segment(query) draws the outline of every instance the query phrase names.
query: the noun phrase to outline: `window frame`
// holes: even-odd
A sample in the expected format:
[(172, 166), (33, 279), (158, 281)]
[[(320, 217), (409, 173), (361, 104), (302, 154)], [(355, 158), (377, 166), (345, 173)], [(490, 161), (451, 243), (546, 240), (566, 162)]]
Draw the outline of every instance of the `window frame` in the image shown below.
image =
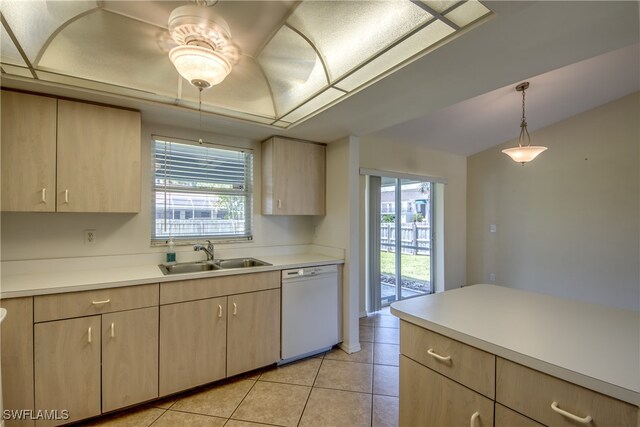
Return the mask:
[[(254, 232), (254, 209), (254, 150), (250, 148), (214, 143), (202, 140), (196, 141), (180, 138), (163, 136), (153, 134), (150, 142), (151, 178), (151, 208), (150, 217), (151, 221), (150, 228), (151, 233), (150, 240), (151, 246), (163, 246), (167, 244), (170, 236), (176, 245), (189, 245), (208, 240), (217, 243), (253, 242)], [(245, 166), (244, 191), (224, 189), (206, 191), (201, 189), (193, 191), (182, 191), (186, 194), (202, 193), (204, 195), (223, 195), (244, 196), (245, 200), (244, 207), (244, 234), (240, 235), (227, 234), (215, 235), (174, 235), (170, 234), (165, 236), (156, 234), (157, 224), (168, 219), (166, 215), (159, 217), (156, 202), (158, 192), (164, 191), (166, 196), (168, 186), (156, 184), (156, 146), (157, 142), (162, 143), (178, 144), (196, 146), (203, 146), (210, 148), (241, 153), (245, 154)], [(211, 214), (210, 219), (215, 218)]]

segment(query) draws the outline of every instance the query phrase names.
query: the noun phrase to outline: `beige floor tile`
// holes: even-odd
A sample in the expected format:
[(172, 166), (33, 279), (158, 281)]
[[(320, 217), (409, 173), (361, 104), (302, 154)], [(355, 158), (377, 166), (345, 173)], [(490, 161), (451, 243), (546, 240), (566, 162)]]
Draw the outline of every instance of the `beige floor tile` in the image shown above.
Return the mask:
[(223, 427), (228, 419), (209, 416), (168, 410), (159, 418), (154, 422), (152, 427), (174, 427), (178, 426), (201, 427)]
[(365, 317), (361, 317), (359, 320), (360, 325), (369, 326), (374, 326), (375, 324), (375, 318), (372, 316), (367, 316)]
[(301, 427), (371, 427), (371, 418), (372, 396), (368, 394), (336, 390), (331, 390), (318, 388), (314, 388), (311, 393), (299, 425)]
[(360, 338), (360, 342), (373, 342), (374, 340), (374, 328), (370, 326), (362, 325), (360, 325), (359, 332)]
[(363, 363), (373, 363), (373, 344), (366, 342), (361, 342), (361, 349), (359, 352), (348, 354), (339, 348), (335, 348), (329, 352), (325, 355), (324, 359), (334, 360), (349, 361)]
[(182, 398), (172, 406), (173, 410), (195, 413), (220, 417), (229, 418), (234, 411), (255, 383), (255, 381), (245, 380), (241, 380), (207, 389)]
[(143, 407), (139, 409), (135, 409), (111, 415), (94, 420), (82, 425), (86, 426), (97, 427), (148, 427), (164, 413), (164, 409)]
[(392, 344), (374, 343), (374, 364), (390, 365), (397, 366), (399, 365), (399, 345)]
[(373, 374), (373, 394), (378, 395), (399, 396), (399, 367), (383, 365), (374, 365)]
[(369, 364), (324, 359), (313, 387), (318, 387), (368, 393), (372, 393), (372, 383), (373, 365)]
[(231, 417), (232, 419), (285, 426), (296, 426), (300, 418), (311, 389), (310, 387), (295, 385), (283, 384), (258, 381)]
[(260, 377), (260, 381), (267, 381), (290, 384), (312, 386), (322, 362), (322, 359), (318, 358), (311, 358), (289, 364), (264, 372)]
[(379, 396), (373, 395), (373, 416), (372, 427), (397, 427), (399, 423), (399, 401), (398, 397), (384, 396)]
[(374, 324), (376, 327), (399, 328), (400, 323), (399, 322), (399, 318), (395, 317), (396, 316), (380, 315), (382, 316), (375, 317), (374, 320)]
[(266, 426), (271, 427), (273, 426), (269, 424), (265, 424), (249, 422), (245, 421), (229, 419), (225, 425), (225, 427), (255, 427)]
[(399, 329), (395, 328), (376, 327), (374, 333), (375, 337), (374, 341), (377, 343), (399, 344)]

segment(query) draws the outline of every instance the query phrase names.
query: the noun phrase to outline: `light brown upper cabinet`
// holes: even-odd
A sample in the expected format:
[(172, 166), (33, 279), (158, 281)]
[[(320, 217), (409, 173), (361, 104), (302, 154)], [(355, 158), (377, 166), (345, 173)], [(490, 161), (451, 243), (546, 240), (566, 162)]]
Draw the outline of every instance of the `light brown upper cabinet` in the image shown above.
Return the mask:
[(141, 137), (139, 112), (64, 100), (58, 100), (58, 111), (57, 153), (58, 161), (57, 184), (57, 212), (140, 212), (140, 146)]
[(325, 215), (325, 145), (303, 141), (273, 137), (262, 143), (262, 213), (266, 215)]
[(53, 98), (2, 90), (1, 99), (1, 124), (2, 211), (55, 212), (56, 175), (56, 133), (57, 99)]
[(2, 211), (59, 212), (116, 212), (134, 213), (140, 211), (140, 169), (141, 155), (140, 112), (3, 90), (2, 95)]

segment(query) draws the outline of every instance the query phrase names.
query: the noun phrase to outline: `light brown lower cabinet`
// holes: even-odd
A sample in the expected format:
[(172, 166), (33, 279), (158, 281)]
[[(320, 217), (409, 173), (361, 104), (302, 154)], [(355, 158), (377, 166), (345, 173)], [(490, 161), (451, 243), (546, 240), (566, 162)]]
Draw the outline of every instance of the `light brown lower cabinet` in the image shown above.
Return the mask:
[[(50, 411), (57, 410), (58, 420), (36, 420), (36, 426), (54, 426), (80, 420), (155, 398), (158, 394), (158, 307), (145, 308), (93, 316), (39, 323), (34, 324), (35, 410)], [(68, 420), (64, 415), (63, 411), (68, 411)]]
[(163, 396), (211, 382), (224, 378), (226, 374), (226, 344), (227, 312), (227, 297), (214, 298), (160, 306), (160, 372), (159, 379), (160, 395)]
[(496, 403), (495, 408), (495, 427), (544, 427), (543, 425), (510, 409), (500, 404)]
[[(7, 315), (0, 328), (2, 369), (3, 409), (11, 411), (34, 410), (33, 354), (33, 297), (24, 297), (0, 300), (0, 306), (7, 309)], [(34, 427), (34, 421), (30, 419), (5, 419), (5, 427)]]
[(158, 306), (141, 309), (111, 313), (102, 315), (102, 412), (107, 412), (158, 397)]
[(441, 427), (456, 426), (492, 427), (494, 416), (494, 402), (478, 393), (424, 366), (401, 354), (400, 359), (400, 410), (399, 425), (403, 427), (414, 427), (436, 426)]
[(227, 376), (231, 376), (265, 366), (278, 361), (280, 354), (280, 288), (229, 296), (228, 301)]
[(64, 418), (64, 411), (68, 411), (69, 419), (49, 420), (36, 420), (36, 426), (41, 427), (58, 425), (101, 414), (101, 316), (94, 316), (35, 324), (34, 329), (35, 405), (36, 411), (58, 411), (60, 418)]

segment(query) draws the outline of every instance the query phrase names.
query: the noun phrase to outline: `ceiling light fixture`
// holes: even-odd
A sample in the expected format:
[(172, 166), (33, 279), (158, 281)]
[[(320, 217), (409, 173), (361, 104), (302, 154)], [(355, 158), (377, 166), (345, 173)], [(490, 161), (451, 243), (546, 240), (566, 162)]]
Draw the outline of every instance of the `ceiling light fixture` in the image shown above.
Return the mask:
[[(518, 141), (518, 147), (502, 150), (502, 152), (510, 156), (514, 161), (519, 162), (523, 165), (528, 162), (532, 161), (534, 159), (541, 153), (547, 149), (547, 147), (541, 146), (531, 146), (530, 136), (527, 128), (527, 124), (525, 114), (525, 90), (529, 88), (529, 82), (523, 82), (516, 86), (517, 92), (522, 92), (522, 116), (520, 125), (521, 129)], [(525, 135), (526, 137), (526, 145), (525, 142)]]
[(191, 5), (177, 7), (171, 12), (168, 23), (170, 33), (174, 41), (180, 44), (169, 51), (169, 57), (179, 74), (193, 85), (199, 89), (204, 89), (222, 82), (237, 62), (239, 55), (238, 48), (232, 43), (229, 26), (223, 18), (212, 12), (210, 7)]

